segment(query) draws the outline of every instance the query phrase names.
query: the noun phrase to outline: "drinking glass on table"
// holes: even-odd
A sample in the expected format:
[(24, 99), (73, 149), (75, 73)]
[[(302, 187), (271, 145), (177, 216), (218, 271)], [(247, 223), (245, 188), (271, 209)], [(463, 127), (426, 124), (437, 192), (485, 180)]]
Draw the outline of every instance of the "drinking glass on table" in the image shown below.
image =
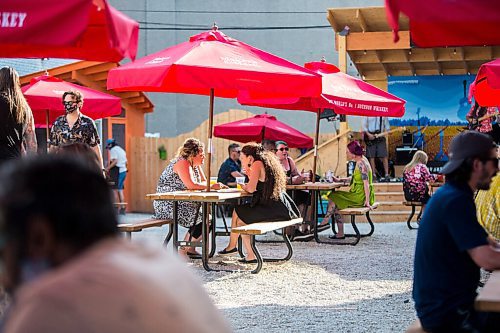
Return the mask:
[(211, 186), (217, 183), (217, 177), (210, 177), (210, 184)]
[(245, 181), (245, 177), (235, 177), (237, 186), (238, 189), (242, 190), (242, 185), (244, 185)]

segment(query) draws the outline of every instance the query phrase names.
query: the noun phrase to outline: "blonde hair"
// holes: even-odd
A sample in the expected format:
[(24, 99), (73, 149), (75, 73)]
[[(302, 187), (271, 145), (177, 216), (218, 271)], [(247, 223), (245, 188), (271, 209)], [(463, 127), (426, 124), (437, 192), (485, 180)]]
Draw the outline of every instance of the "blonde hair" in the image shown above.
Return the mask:
[(200, 151), (204, 149), (204, 144), (199, 140), (195, 138), (189, 138), (184, 141), (183, 145), (179, 147), (177, 153), (177, 157), (181, 157), (187, 160), (189, 160), (189, 158), (197, 156), (200, 152)]
[(28, 119), (27, 115), (31, 110), (21, 90), (20, 81), (19, 76), (16, 70), (10, 67), (4, 67), (0, 69), (0, 94), (6, 99), (13, 117), (18, 124), (23, 124)]
[(413, 169), (417, 164), (426, 164), (428, 160), (428, 156), (424, 151), (420, 150), (418, 150), (414, 155), (411, 161), (404, 167), (404, 171), (408, 171)]

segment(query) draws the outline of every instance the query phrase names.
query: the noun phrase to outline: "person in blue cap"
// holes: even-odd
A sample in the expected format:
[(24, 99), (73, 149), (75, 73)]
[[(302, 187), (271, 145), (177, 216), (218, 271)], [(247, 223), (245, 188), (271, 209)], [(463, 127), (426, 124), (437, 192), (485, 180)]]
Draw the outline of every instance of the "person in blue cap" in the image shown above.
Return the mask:
[[(116, 202), (118, 205), (120, 214), (125, 214), (125, 203), (123, 191), (124, 187), (124, 182), (126, 178), (127, 172), (127, 159), (125, 150), (120, 147), (116, 142), (117, 141), (113, 138), (106, 140), (106, 149), (108, 149), (110, 153), (108, 165), (105, 169), (106, 173), (110, 174), (110, 178), (114, 181), (113, 189), (115, 194)], [(117, 167), (118, 171), (117, 176), (113, 176), (113, 174), (117, 174), (112, 170), (116, 170)]]

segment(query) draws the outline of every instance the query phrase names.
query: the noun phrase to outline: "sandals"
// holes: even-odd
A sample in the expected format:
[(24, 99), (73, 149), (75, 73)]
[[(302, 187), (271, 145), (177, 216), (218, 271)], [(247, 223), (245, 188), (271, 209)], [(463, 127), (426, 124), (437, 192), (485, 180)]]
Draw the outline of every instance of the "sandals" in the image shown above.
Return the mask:
[(237, 246), (232, 249), (227, 250), (225, 247), (223, 250), (219, 251), (218, 252), (219, 255), (227, 255), (232, 254), (238, 252)]
[(337, 240), (342, 240), (346, 238), (346, 237), (345, 235), (341, 237), (338, 237), (336, 234), (334, 235), (329, 236), (330, 239)]
[(239, 259), (238, 262), (246, 264), (255, 264), (257, 263), (257, 259), (248, 260), (245, 258), (241, 258), (243, 259)]
[(180, 247), (179, 248), (179, 254), (183, 254), (187, 256), (188, 258), (193, 259), (201, 259), (201, 254), (195, 251), (196, 252), (189, 252), (186, 247), (182, 246)]

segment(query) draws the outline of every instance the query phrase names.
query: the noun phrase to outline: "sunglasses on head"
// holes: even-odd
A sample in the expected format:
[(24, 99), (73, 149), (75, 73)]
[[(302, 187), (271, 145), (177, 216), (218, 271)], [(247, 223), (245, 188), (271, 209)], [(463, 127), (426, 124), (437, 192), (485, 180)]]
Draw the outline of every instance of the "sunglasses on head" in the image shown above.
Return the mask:
[(283, 152), (284, 151), (289, 151), (289, 148), (287, 147), (283, 147), (278, 149), (276, 149)]

